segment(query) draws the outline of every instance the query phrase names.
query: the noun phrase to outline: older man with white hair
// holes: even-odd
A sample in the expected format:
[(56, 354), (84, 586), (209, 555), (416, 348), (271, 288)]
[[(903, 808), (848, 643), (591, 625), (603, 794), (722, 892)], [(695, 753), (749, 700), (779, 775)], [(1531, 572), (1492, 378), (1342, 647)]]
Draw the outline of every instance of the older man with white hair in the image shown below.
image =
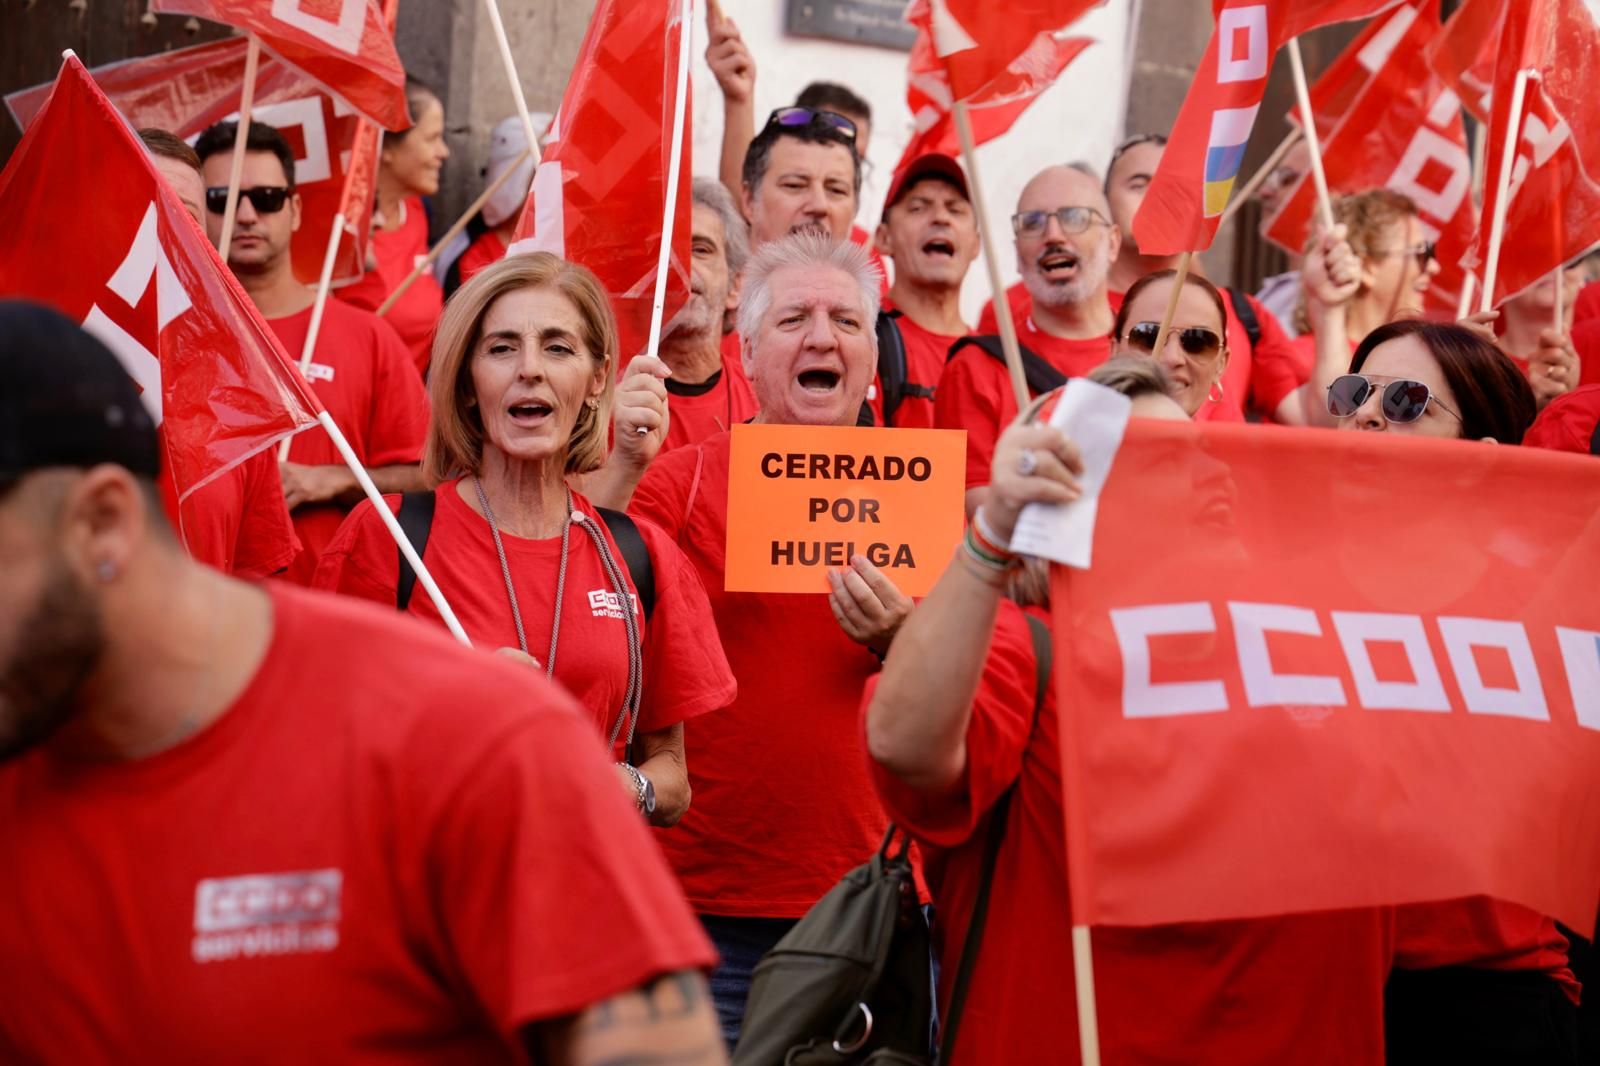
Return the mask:
[[(728, 658), (740, 685), (738, 699), (703, 726), (686, 728), (686, 752), (695, 770), (693, 807), (676, 828), (657, 837), (723, 958), (711, 983), (725, 1035), (736, 1040), (754, 964), (840, 878), (879, 845), (887, 825), (869, 779), (858, 721), (862, 689), (912, 605), (864, 556), (827, 575), (831, 592), (812, 596), (724, 591), (731, 434), (724, 432), (664, 455), (645, 474), (630, 509), (666, 529), (693, 562), (709, 596)], [(745, 270), (739, 320), (744, 367), (761, 406), (756, 423), (853, 426), (875, 371), (879, 275), (861, 246), (805, 232), (770, 242), (758, 250)]]

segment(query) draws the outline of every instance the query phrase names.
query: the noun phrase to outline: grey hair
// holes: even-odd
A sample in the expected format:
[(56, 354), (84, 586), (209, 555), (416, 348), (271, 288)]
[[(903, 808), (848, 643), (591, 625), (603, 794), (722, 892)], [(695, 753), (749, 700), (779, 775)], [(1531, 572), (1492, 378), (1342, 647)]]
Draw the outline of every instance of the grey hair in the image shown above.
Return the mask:
[(724, 232), (724, 249), (730, 279), (736, 279), (748, 260), (750, 254), (747, 224), (737, 208), (730, 193), (719, 180), (698, 176), (692, 182), (692, 200), (695, 205), (703, 206), (712, 211), (720, 218)]
[(864, 248), (850, 241), (837, 241), (827, 235), (811, 232), (803, 232), (766, 243), (755, 252), (744, 271), (742, 295), (737, 315), (738, 330), (747, 350), (753, 349), (755, 335), (771, 304), (770, 277), (779, 269), (805, 267), (829, 267), (849, 275), (859, 288), (864, 319), (862, 328), (869, 338), (874, 352), (877, 348), (875, 324), (880, 305), (881, 274)]

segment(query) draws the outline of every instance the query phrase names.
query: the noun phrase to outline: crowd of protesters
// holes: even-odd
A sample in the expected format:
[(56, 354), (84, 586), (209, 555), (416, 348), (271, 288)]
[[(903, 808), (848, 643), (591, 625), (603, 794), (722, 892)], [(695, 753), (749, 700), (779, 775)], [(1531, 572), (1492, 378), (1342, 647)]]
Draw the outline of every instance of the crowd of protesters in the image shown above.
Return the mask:
[[(452, 646), (438, 609), (320, 427), (233, 469), (182, 502), (161, 497), (155, 430), (115, 357), (75, 325), (35, 306), (0, 303), (0, 865), (0, 969), (15, 979), (0, 1014), (0, 1059), (214, 1061), (217, 1047), (248, 1060), (715, 1063), (736, 1046), (758, 964), (838, 881), (877, 850), (891, 819), (912, 834), (931, 925), (939, 1010), (944, 1015), (991, 837), (999, 841), (984, 949), (970, 970), (954, 1062), (1076, 1062), (1078, 1041), (1067, 897), (1058, 713), (1030, 629), (1049, 622), (1047, 583), (1008, 546), (1023, 506), (1079, 496), (1079, 448), (1045, 417), (1065, 381), (1086, 376), (1130, 397), (1134, 417), (1367, 430), (1600, 453), (1600, 289), (1585, 290), (1555, 329), (1550, 282), (1461, 324), (1420, 318), (1437, 263), (1411, 200), (1382, 188), (1344, 196), (1291, 271), (1252, 296), (1139, 250), (1131, 223), (1166, 145), (1162, 135), (1132, 137), (1101, 164), (1062, 160), (1028, 180), (1009, 216), (1020, 282), (1007, 295), (1033, 401), (1019, 410), (991, 305), (970, 329), (959, 296), (978, 251), (980, 219), (962, 163), (937, 153), (906, 161), (875, 220), (859, 217), (871, 105), (843, 86), (818, 82), (756, 127), (753, 59), (730, 20), (715, 19), (707, 59), (722, 90), (725, 122), (718, 177), (693, 180), (688, 295), (653, 355), (622, 351), (607, 293), (586, 266), (544, 253), (504, 254), (532, 167), (491, 204), (459, 254), (384, 306), (428, 245), (428, 198), (448, 157), (438, 96), (411, 84), (412, 127), (382, 140), (369, 271), (328, 303), (307, 374), (474, 643), (502, 661)], [(1473, 898), (1444, 904), (1094, 932), (1099, 1034), (1107, 1063), (1580, 1063), (1581, 939), (1525, 907)], [(725, 591), (731, 428), (745, 422), (964, 430), (968, 536), (928, 597), (914, 604), (881, 569), (857, 555), (815, 597)], [(288, 353), (300, 355), (314, 296), (290, 270), (289, 245), (301, 219), (292, 147), (268, 124), (250, 125), (227, 265)], [(224, 122), (189, 146), (159, 129), (141, 133), (160, 174), (214, 239), (221, 230), (237, 128)], [(521, 122), (497, 127), (492, 176), (525, 163)], [(213, 856), (250, 876), (216, 878)]]

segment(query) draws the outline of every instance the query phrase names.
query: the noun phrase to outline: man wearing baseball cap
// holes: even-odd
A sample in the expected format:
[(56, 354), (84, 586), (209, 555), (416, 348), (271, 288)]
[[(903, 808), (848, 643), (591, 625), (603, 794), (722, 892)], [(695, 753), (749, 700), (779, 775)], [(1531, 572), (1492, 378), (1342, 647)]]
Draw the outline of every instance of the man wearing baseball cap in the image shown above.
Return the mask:
[(716, 956), (571, 698), (536, 671), (465, 648), (383, 610), (274, 582), (250, 585), (190, 560), (165, 521), (156, 488), (158, 432), (116, 356), (73, 322), (36, 304), (0, 300), (0, 871), (0, 972), (19, 976), (0, 999), (0, 1062), (370, 1062), (665, 1062), (708, 1065), (725, 1062), (702, 972)]
[(931, 152), (915, 159), (893, 178), (875, 240), (879, 252), (895, 261), (894, 281), (878, 320), (879, 354), (879, 387), (872, 405), (880, 425), (932, 428), (934, 424), (934, 394), (951, 345), (969, 332), (959, 313), (961, 285), (979, 249), (977, 222), (964, 173), (955, 158)]

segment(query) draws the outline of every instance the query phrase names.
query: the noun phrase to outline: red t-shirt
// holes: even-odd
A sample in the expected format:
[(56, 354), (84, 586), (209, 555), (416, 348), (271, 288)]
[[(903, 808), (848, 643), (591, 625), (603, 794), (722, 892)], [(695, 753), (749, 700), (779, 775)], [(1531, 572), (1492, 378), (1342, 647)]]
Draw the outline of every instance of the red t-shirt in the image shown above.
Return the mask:
[[(1018, 280), (1006, 289), (1007, 302), (1011, 309), (1014, 323), (1021, 323), (1031, 312), (1031, 295), (1026, 288), (1024, 282)], [(981, 311), (976, 332), (980, 334), (994, 334), (1000, 331), (992, 297), (984, 305)]]
[[(429, 416), (428, 397), (408, 352), (390, 325), (371, 313), (334, 301), (327, 302), (308, 376), (312, 388), (365, 466), (371, 468), (420, 462)], [(297, 584), (310, 585), (323, 549), (337, 531), (347, 512), (338, 504), (299, 506), (290, 514), (302, 548), (286, 576)], [(287, 460), (302, 465), (345, 465), (325, 430), (317, 425), (293, 437)], [(288, 352), (297, 362), (304, 346), (312, 312), (310, 308), (296, 314), (267, 321)]]
[[(1007, 367), (975, 345), (967, 345), (947, 363), (935, 397), (935, 423), (938, 428), (966, 430), (967, 436), (966, 484), (969, 489), (987, 485), (990, 480), (990, 461), (1000, 433), (1017, 417), (1018, 408)], [(1079, 377), (1108, 360), (1110, 348), (1109, 337), (1082, 339), (1058, 338), (1038, 331), (1030, 316), (1019, 323), (1019, 342), (1068, 377)]]
[(1580, 287), (1574, 301), (1573, 314), (1574, 325), (1600, 318), (1600, 282), (1590, 282)]
[[(894, 319), (905, 348), (908, 384), (918, 386), (935, 395), (946, 364), (950, 347), (964, 334), (952, 335), (937, 334), (927, 330), (903, 314)], [(902, 399), (895, 413), (895, 426), (907, 428), (935, 428), (935, 402), (931, 396), (907, 396)], [(884, 425), (881, 385), (874, 393), (870, 402), (876, 424)], [(885, 301), (884, 310), (894, 309), (892, 303)]]
[(457, 260), (457, 268), (460, 282), (464, 284), (476, 273), (505, 257), (508, 248), (494, 230), (488, 230), (475, 239)]
[(694, 790), (692, 807), (676, 827), (657, 836), (696, 911), (724, 916), (799, 918), (850, 869), (865, 861), (880, 845), (888, 824), (873, 792), (857, 722), (861, 687), (879, 665), (865, 648), (848, 639), (835, 620), (824, 595), (733, 593), (724, 591), (730, 434), (724, 433), (656, 459), (637, 490), (630, 510), (659, 525), (676, 540), (702, 577), (739, 686), (738, 698), (721, 714), (686, 725), (686, 754)]
[[(1063, 824), (1059, 721), (1052, 685), (1032, 726), (1037, 674), (1030, 635), (1020, 609), (1003, 602), (966, 733), (967, 764), (964, 776), (946, 797), (913, 791), (874, 763), (873, 777), (890, 815), (920, 842), (935, 907), (935, 935), (941, 961), (940, 1001), (946, 1008), (981, 876), (989, 812), (1004, 790), (1018, 780), (994, 874), (987, 923), (960, 1024), (955, 1061), (976, 1063), (1077, 1062), (1078, 1041)], [(1180, 1063), (1190, 1066), (1293, 1063), (1308, 1066), (1382, 1062), (1383, 1050), (1382, 993), (1389, 963), (1388, 916), (1370, 909), (1295, 916), (1267, 920), (1197, 923), (1137, 929), (1096, 927), (1091, 934), (1101, 1046), (1106, 1063)]]
[(264, 661), (230, 709), (203, 732), (153, 757), (119, 763), (66, 760), (44, 745), (0, 767), (0, 971), (15, 976), (0, 1003), (0, 1061), (274, 1062), (407, 1063), (525, 1061), (513, 1045), (519, 1028), (606, 1000), (660, 974), (711, 965), (715, 956), (570, 698), (529, 669), (453, 646), (449, 639), (371, 608), (273, 585), (274, 633)]
[[(634, 607), (643, 630), (644, 688), (637, 733), (653, 732), (730, 704), (736, 691), (698, 576), (668, 537), (647, 522), (638, 525), (652, 561), (656, 603), (647, 626), (635, 598)], [(571, 530), (554, 676), (589, 712), (596, 728), (607, 737), (619, 717), (627, 687), (628, 649), (621, 608), (591, 536), (577, 527)], [(472, 642), (485, 649), (519, 646), (500, 563), (488, 523), (461, 498), (454, 479), (436, 488), (436, 511), (422, 558)], [(397, 547), (369, 500), (352, 511), (324, 554), (313, 585), (393, 606), (399, 570)], [(561, 538), (532, 540), (501, 533), (531, 656), (547, 667), (561, 553)], [(619, 549), (584, 497), (573, 494), (574, 507), (596, 523), (636, 598)], [(407, 612), (443, 626), (438, 610), (419, 583), (410, 600)], [(392, 511), (398, 512), (400, 496), (385, 497)]]
[(1580, 362), (1578, 385), (1600, 384), (1600, 317), (1575, 323), (1571, 335), (1572, 344)]
[[(737, 333), (725, 335), (721, 347), (722, 368), (707, 382), (691, 385), (669, 379), (664, 383), (668, 393), (669, 421), (668, 432), (661, 449), (662, 453), (687, 444), (694, 444), (752, 418), (760, 410), (753, 390), (743, 371)], [(733, 337), (731, 357), (726, 337)]]
[(268, 577), (288, 568), (301, 548), (286, 506), (274, 447), (255, 454), (198, 488), (179, 506), (175, 490), (164, 470), (158, 481), (166, 513), (191, 557), (223, 572), (249, 578)]
[[(411, 197), (402, 202), (403, 217), (398, 227), (392, 230), (375, 227), (371, 236), (372, 253), (376, 261), (376, 270), (366, 272), (356, 281), (333, 291), (346, 302), (374, 312), (395, 288), (407, 277), (428, 251), (428, 223), (421, 197)], [(430, 358), (434, 331), (443, 308), (443, 289), (430, 270), (424, 270), (383, 317), (394, 329), (410, 351), (418, 372), (425, 376)]]
[(1410, 969), (1425, 969), (1457, 965), (1499, 971), (1533, 971), (1548, 974), (1575, 1004), (1579, 1001), (1580, 986), (1568, 964), (1568, 941), (1556, 927), (1554, 920), (1523, 906), (1484, 897), (1395, 907), (1395, 967)]
[(1523, 446), (1569, 451), (1587, 455), (1600, 455), (1600, 384), (1582, 385), (1547, 404), (1528, 429), (1522, 441)]

